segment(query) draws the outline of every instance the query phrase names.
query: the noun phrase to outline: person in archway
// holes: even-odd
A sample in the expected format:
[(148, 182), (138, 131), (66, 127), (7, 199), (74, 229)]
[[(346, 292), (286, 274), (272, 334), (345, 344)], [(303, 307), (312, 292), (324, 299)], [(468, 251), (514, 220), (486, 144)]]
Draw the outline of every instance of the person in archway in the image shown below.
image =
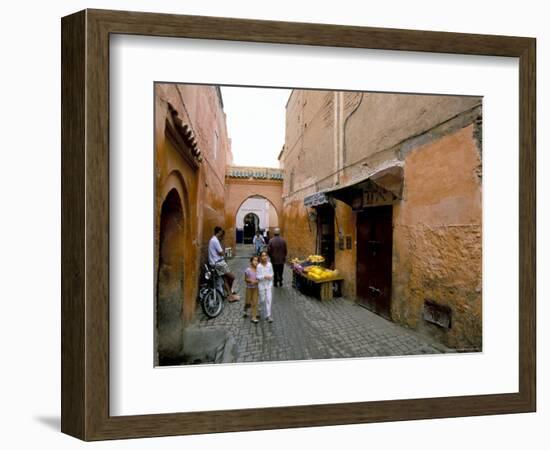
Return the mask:
[(253, 239), (253, 243), (255, 251), (255, 254), (259, 256), (261, 251), (264, 250), (265, 242), (265, 241), (259, 230), (255, 232), (257, 233), (256, 234)]
[(265, 314), (265, 318), (269, 323), (273, 322), (272, 313), (272, 291), (274, 274), (272, 265), (268, 258), (268, 255), (266, 251), (262, 251), (260, 255), (260, 262), (257, 267), (256, 272), (256, 278), (258, 281), (258, 287), (260, 304)]
[(274, 237), (269, 240), (268, 249), (268, 253), (272, 263), (274, 271), (274, 287), (282, 287), (283, 283), (283, 278), (284, 264), (286, 263), (287, 253), (287, 245), (285, 240), (280, 236), (280, 231), (278, 227), (274, 231)]
[(240, 298), (237, 293), (233, 289), (233, 284), (235, 279), (235, 275), (231, 271), (224, 257), (224, 252), (221, 243), (225, 234), (224, 230), (217, 225), (214, 230), (214, 234), (210, 240), (208, 246), (208, 260), (210, 265), (215, 269), (217, 274), (223, 277), (225, 285), (229, 293), (228, 301), (231, 302), (238, 301)]

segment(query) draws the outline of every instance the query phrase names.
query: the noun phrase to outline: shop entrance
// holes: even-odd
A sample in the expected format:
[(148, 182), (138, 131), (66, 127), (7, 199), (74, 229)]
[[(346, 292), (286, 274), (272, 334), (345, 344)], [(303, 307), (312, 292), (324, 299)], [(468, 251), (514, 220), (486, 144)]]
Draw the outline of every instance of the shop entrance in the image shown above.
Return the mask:
[(335, 240), (334, 233), (335, 235), (334, 216), (334, 208), (330, 205), (317, 206), (317, 248), (318, 254), (322, 255), (325, 259), (325, 263), (326, 267), (332, 267), (334, 263), (335, 253)]
[(368, 207), (357, 215), (357, 256), (356, 289), (358, 302), (370, 310), (390, 320), (392, 269), (392, 206)]

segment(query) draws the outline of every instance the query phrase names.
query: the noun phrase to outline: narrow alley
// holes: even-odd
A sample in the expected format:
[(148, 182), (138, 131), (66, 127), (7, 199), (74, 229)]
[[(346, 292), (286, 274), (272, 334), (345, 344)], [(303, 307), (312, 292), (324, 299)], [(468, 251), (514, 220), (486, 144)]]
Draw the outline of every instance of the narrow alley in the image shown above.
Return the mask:
[[(317, 299), (303, 295), (292, 287), (292, 275), (290, 269), (286, 266), (283, 287), (273, 289), (273, 324), (262, 320), (257, 324), (252, 323), (249, 318), (243, 318), (244, 295), (240, 301), (226, 304), (220, 316), (210, 320), (199, 311), (196, 324), (200, 329), (216, 328), (225, 330), (235, 341), (235, 362), (287, 361), (292, 360), (384, 356), (445, 353), (451, 350), (427, 337), (389, 321), (369, 311), (347, 298), (335, 298), (331, 301), (321, 302)], [(229, 263), (233, 272), (237, 277), (237, 290), (244, 294), (244, 271), (248, 264), (248, 258), (252, 250), (252, 246), (238, 245), (237, 254)]]

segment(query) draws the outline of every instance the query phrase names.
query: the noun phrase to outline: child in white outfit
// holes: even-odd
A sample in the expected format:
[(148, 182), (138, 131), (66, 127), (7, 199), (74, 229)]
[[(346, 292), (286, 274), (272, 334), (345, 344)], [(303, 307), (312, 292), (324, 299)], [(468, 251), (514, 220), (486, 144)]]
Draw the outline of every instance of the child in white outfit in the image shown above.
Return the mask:
[(257, 267), (256, 272), (256, 276), (258, 281), (259, 297), (260, 303), (264, 308), (266, 320), (271, 323), (273, 320), (271, 314), (273, 281), (274, 273), (271, 262), (269, 262), (267, 252), (262, 251), (260, 255), (260, 262)]

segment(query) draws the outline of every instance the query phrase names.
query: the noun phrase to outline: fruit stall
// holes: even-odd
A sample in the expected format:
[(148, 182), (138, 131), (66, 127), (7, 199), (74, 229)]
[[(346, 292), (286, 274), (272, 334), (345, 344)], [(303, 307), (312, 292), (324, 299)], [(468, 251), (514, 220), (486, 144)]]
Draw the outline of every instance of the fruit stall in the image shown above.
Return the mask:
[(342, 288), (343, 278), (338, 270), (333, 270), (323, 267), (325, 260), (323, 256), (319, 255), (310, 255), (304, 261), (297, 258), (291, 260), (291, 266), (293, 274), (293, 287), (297, 289), (305, 295), (317, 297), (322, 301), (330, 300), (334, 297), (338, 297), (342, 295)]

